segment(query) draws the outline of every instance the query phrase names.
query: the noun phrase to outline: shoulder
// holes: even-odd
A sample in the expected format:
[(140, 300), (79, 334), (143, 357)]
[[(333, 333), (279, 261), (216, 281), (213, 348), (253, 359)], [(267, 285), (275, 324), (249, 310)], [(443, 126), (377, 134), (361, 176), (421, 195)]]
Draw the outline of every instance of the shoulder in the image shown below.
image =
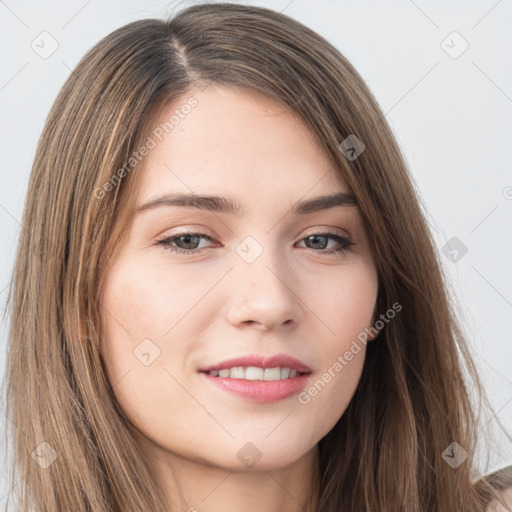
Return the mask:
[(505, 512), (512, 511), (512, 487), (498, 492), (499, 499), (494, 499), (487, 507), (485, 512)]
[(484, 499), (485, 507), (485, 512), (507, 512), (512, 511), (512, 466), (508, 466), (483, 477), (476, 486), (480, 494)]

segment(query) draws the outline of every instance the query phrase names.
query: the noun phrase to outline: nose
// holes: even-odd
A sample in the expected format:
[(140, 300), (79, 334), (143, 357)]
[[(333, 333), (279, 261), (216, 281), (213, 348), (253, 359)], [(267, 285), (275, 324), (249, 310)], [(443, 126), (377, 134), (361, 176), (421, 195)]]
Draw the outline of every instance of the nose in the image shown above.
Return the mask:
[(283, 262), (281, 256), (266, 249), (255, 262), (247, 263), (242, 260), (236, 262), (235, 267), (231, 273), (231, 295), (227, 315), (228, 321), (235, 326), (251, 325), (260, 330), (268, 331), (284, 326), (289, 328), (301, 321), (303, 310), (296, 279), (292, 272)]

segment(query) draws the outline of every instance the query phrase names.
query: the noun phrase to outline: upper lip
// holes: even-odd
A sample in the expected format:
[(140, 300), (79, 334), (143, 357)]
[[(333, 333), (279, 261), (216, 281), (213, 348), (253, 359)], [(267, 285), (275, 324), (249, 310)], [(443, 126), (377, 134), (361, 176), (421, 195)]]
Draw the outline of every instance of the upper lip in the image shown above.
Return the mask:
[(310, 373), (311, 371), (309, 367), (299, 360), (286, 354), (279, 354), (268, 356), (255, 354), (231, 359), (200, 369), (201, 372), (206, 372), (225, 369), (229, 369), (235, 367), (251, 367), (270, 368), (274, 368), (278, 367), (294, 369), (301, 373)]

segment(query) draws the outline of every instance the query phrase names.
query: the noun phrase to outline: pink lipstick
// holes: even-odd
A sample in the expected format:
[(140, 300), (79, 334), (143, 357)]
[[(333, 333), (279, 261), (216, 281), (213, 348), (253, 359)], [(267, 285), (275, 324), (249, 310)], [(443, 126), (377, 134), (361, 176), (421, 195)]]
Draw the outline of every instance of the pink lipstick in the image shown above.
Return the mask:
[(306, 385), (311, 369), (301, 361), (285, 354), (278, 354), (273, 356), (251, 355), (228, 360), (201, 369), (200, 373), (212, 384), (227, 392), (235, 394), (249, 400), (257, 402), (274, 402), (299, 393)]

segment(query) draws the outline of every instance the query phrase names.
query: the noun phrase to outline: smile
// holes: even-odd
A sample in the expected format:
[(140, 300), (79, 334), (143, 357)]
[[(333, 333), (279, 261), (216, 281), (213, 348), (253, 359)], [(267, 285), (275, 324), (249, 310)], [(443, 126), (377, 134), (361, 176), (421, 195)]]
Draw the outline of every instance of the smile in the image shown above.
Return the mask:
[(216, 377), (236, 379), (241, 379), (253, 381), (277, 381), (296, 377), (299, 373), (297, 370), (284, 367), (269, 368), (253, 367), (243, 367), (239, 366), (228, 369), (214, 370), (207, 373), (210, 375)]

